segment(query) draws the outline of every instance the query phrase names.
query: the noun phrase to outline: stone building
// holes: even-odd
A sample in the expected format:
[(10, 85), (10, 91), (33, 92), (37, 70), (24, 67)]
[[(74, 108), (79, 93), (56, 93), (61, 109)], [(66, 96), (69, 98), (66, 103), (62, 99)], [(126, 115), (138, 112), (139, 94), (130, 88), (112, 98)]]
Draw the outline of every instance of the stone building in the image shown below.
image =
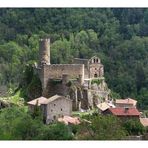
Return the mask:
[(33, 100), (29, 102), (28, 101), (29, 108), (31, 112), (34, 112), (35, 106), (38, 105), (41, 109), (43, 115), (44, 121), (46, 124), (50, 124), (49, 123), (54, 121), (61, 117), (68, 116), (70, 116), (72, 112), (72, 100), (71, 100), (68, 98), (63, 96), (55, 95), (51, 97), (47, 99), (48, 98), (42, 97), (38, 98)]
[(117, 107), (130, 108), (136, 108), (137, 101), (133, 99), (129, 98), (125, 99), (116, 99), (115, 102), (115, 106)]
[(88, 59), (86, 59), (74, 58), (73, 62), (76, 64), (84, 64), (84, 77), (85, 79), (90, 78), (96, 78), (100, 77), (99, 78), (104, 76), (104, 68), (102, 64), (101, 65), (101, 61), (98, 57), (94, 56), (92, 58)]
[[(56, 94), (65, 96), (69, 95), (72, 102), (73, 110), (78, 110), (81, 108), (85, 109), (89, 109), (89, 107), (93, 108), (93, 102), (94, 97), (99, 96), (100, 98), (105, 100), (108, 99), (110, 91), (109, 90), (106, 83), (105, 84), (104, 73), (104, 68), (99, 58), (95, 56), (89, 59), (81, 59), (77, 58), (73, 59), (73, 63), (71, 64), (51, 64), (50, 59), (50, 39), (41, 39), (39, 45), (39, 60), (38, 65), (35, 66), (35, 70), (38, 74), (40, 78), (42, 85), (42, 96), (46, 97), (50, 97)], [(99, 84), (94, 84), (95, 80)]]
[(117, 117), (118, 117), (123, 120), (127, 120), (132, 118), (133, 119), (138, 119), (139, 121), (140, 116), (140, 112), (135, 108), (129, 108), (118, 107), (114, 108), (109, 108), (101, 113), (105, 115), (111, 114), (109, 115), (113, 115)]

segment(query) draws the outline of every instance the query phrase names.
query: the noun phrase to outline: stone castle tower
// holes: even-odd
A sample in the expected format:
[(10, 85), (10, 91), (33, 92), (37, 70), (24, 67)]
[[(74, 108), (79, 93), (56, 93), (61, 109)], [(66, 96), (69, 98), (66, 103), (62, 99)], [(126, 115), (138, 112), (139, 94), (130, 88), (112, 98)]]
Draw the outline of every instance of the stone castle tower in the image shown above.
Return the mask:
[(50, 63), (50, 39), (46, 38), (44, 38), (39, 40), (39, 61), (37, 66), (36, 69), (41, 81), (42, 85), (42, 96), (46, 97), (50, 97), (56, 94), (65, 96), (69, 95), (73, 102), (73, 110), (79, 110), (79, 108), (86, 109), (87, 109), (94, 106), (93, 103), (94, 97), (96, 97), (102, 100), (108, 100), (109, 93), (110, 93), (104, 80), (104, 67), (101, 63), (100, 59), (98, 57), (94, 56), (89, 59), (82, 59), (76, 58), (74, 59), (72, 64), (54, 64)]
[(39, 44), (39, 65), (45, 65), (43, 64), (50, 65), (50, 39), (48, 38), (49, 39), (45, 38), (44, 39), (40, 39)]

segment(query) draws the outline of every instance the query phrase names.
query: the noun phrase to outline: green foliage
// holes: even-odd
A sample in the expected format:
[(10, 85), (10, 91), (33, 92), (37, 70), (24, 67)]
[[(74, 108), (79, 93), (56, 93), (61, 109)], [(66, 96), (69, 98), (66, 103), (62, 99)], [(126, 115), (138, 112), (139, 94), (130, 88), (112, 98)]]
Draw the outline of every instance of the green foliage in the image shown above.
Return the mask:
[(138, 98), (137, 96), (138, 100), (138, 106), (143, 109), (147, 109), (148, 103), (148, 99), (147, 101), (148, 95), (148, 89), (146, 88), (142, 88), (139, 93)]
[(0, 97), (0, 102), (1, 100), (7, 104), (9, 105), (7, 106), (22, 106), (23, 108), (24, 104), (24, 99), (20, 97), (20, 93), (22, 92), (19, 91), (15, 94), (11, 94), (10, 91), (12, 91), (10, 88), (9, 92), (10, 94), (9, 95), (11, 96), (4, 97)]
[(79, 125), (80, 127), (77, 134), (78, 139), (89, 140), (117, 140), (125, 138), (127, 133), (126, 132), (121, 125), (120, 121), (115, 117), (114, 116), (110, 116), (94, 115), (92, 116), (88, 115), (83, 119), (87, 119), (89, 122), (84, 121), (81, 125)]
[[(33, 8), (31, 9), (0, 9), (0, 80), (0, 84), (17, 87), (22, 79), (22, 72), (25, 68), (24, 65), (30, 63), (37, 62), (38, 58), (38, 41), (40, 37), (51, 37), (51, 63), (70, 63), (73, 57), (85, 58), (89, 58), (94, 55), (98, 55), (100, 57), (105, 68), (105, 77), (110, 89), (118, 93), (122, 98), (129, 97), (137, 98), (138, 102), (140, 102), (139, 107), (143, 109), (147, 108), (147, 101), (148, 78), (148, 64), (147, 60), (148, 54), (147, 50), (148, 46), (148, 29), (147, 25), (148, 19), (148, 9), (100, 9), (96, 8), (76, 9), (55, 9), (37, 9)], [(33, 77), (27, 77), (27, 81), (31, 81)], [(23, 89), (23, 94), (26, 94), (26, 90)]]
[(98, 79), (93, 79), (91, 82), (91, 84), (95, 84), (96, 83), (98, 85), (103, 81)]
[(110, 96), (111, 94), (111, 98), (116, 99), (117, 99), (121, 98), (120, 94), (112, 91), (111, 92)]
[(33, 120), (32, 116), (25, 111), (24, 108), (14, 107), (10, 107), (12, 108), (6, 108), (1, 110), (0, 115), (0, 139), (3, 140), (70, 140), (73, 138), (70, 130), (69, 127), (61, 123), (57, 123), (49, 125), (45, 125), (40, 118), (34, 118)]
[(145, 133), (145, 129), (141, 123), (140, 123), (139, 119), (129, 119), (131, 120), (124, 121), (123, 126), (127, 131), (129, 134), (130, 135), (140, 135)]
[(31, 97), (32, 98), (36, 98), (40, 96), (41, 96), (42, 90), (41, 82), (38, 75), (33, 71), (33, 64), (29, 64), (27, 65), (26, 66), (24, 72), (23, 70), (22, 78), (18, 87), (15, 91), (16, 93), (19, 89), (20, 93), (20, 97), (22, 97), (26, 100), (24, 101), (29, 101)]
[(39, 139), (50, 140), (72, 140), (73, 138), (70, 128), (62, 123), (54, 123), (56, 124), (52, 124), (45, 127), (46, 128), (42, 130), (44, 130), (44, 134), (41, 138), (39, 134), (38, 140)]

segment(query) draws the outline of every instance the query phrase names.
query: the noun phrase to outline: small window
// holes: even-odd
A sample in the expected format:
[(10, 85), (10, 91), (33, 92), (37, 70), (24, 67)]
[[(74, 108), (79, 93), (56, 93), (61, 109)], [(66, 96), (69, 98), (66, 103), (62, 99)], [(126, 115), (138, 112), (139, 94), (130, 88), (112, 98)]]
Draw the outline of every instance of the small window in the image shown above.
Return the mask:
[(95, 64), (95, 60), (94, 58), (94, 62)]
[(97, 78), (99, 76), (96, 74), (94, 74), (94, 77)]
[(96, 59), (96, 63), (98, 63), (98, 59)]
[(56, 118), (56, 116), (53, 116), (54, 121)]
[(56, 106), (56, 104), (53, 105)]
[(97, 68), (94, 69), (97, 70)]
[(62, 107), (61, 110), (62, 112)]
[(53, 112), (52, 108), (51, 111), (52, 112)]

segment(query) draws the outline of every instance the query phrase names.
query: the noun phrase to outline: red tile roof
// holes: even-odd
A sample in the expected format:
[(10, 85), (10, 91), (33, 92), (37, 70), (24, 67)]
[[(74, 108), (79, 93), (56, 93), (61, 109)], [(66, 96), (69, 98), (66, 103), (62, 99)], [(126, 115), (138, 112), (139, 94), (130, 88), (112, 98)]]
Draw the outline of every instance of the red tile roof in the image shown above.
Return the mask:
[(62, 118), (58, 118), (59, 123), (60, 122), (64, 122), (67, 126), (69, 123), (73, 124), (78, 125), (76, 124), (80, 124), (80, 121), (78, 117), (65, 116)]
[(113, 115), (120, 116), (139, 116), (140, 114), (140, 112), (135, 108), (109, 108), (109, 110)]

